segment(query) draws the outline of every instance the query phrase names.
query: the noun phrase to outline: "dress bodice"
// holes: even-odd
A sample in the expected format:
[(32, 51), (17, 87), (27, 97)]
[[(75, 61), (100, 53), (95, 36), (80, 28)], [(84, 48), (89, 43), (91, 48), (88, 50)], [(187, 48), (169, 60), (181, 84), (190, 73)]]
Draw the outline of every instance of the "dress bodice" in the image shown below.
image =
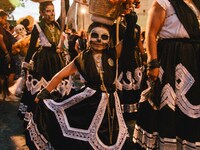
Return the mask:
[(75, 60), (75, 63), (81, 75), (82, 75), (86, 82), (86, 86), (87, 85), (92, 88), (99, 90), (101, 89), (102, 82), (104, 83), (108, 91), (112, 91), (115, 90), (115, 86), (114, 83), (116, 75), (116, 64), (115, 53), (115, 49), (111, 49), (109, 50), (104, 50), (100, 59), (101, 59), (102, 64), (99, 64), (102, 70), (103, 80), (103, 81), (102, 80), (98, 67), (99, 68), (97, 64), (94, 59), (93, 55), (92, 50), (83, 51)]

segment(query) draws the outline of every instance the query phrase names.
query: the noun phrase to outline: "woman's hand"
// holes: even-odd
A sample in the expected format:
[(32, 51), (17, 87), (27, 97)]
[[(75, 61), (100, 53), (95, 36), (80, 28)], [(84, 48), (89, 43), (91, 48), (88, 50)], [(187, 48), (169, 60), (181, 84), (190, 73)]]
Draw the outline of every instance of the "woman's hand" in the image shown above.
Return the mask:
[(46, 99), (50, 99), (51, 97), (51, 95), (49, 91), (45, 88), (43, 90), (38, 93), (34, 101), (36, 103), (37, 103), (41, 100)]

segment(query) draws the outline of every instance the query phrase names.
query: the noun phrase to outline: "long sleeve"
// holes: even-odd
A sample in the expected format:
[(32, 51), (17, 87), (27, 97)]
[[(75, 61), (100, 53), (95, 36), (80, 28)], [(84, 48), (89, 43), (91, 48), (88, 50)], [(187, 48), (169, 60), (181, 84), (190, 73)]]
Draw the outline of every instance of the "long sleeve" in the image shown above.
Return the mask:
[(31, 34), (30, 44), (28, 50), (27, 54), (25, 58), (25, 62), (29, 62), (31, 60), (32, 56), (35, 52), (37, 50), (36, 45), (39, 35), (39, 33), (36, 26), (34, 26), (34, 27)]

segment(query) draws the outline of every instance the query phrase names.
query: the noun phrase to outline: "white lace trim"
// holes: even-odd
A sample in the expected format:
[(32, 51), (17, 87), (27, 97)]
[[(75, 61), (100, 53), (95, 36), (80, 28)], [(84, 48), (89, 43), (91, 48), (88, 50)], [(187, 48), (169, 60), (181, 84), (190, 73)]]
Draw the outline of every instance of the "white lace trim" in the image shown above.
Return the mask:
[(161, 138), (160, 136), (159, 141), (160, 139), (159, 145), (159, 149), (164, 150), (200, 150), (200, 142), (191, 143), (191, 142), (184, 140), (183, 140), (178, 137), (175, 138), (177, 139)]
[(151, 149), (157, 148), (161, 150), (200, 150), (200, 142), (197, 142), (193, 143), (186, 140), (183, 140), (178, 137), (175, 138), (177, 139), (163, 138), (159, 137), (158, 133), (157, 132), (153, 132), (153, 134), (151, 134), (147, 132), (139, 126), (136, 123), (133, 137), (133, 142), (135, 143), (139, 143), (141, 147), (145, 148), (146, 149), (153, 150)]
[[(174, 111), (175, 111), (175, 106), (177, 105), (183, 113), (189, 117), (194, 118), (200, 118), (200, 105), (192, 105), (185, 96), (189, 89), (191, 88), (195, 81), (191, 74), (188, 71), (181, 63), (176, 66), (175, 75), (175, 91), (168, 82), (163, 88), (161, 92), (161, 100), (160, 109), (167, 105)], [(150, 91), (151, 88), (147, 81), (148, 87), (148, 88), (141, 92), (140, 103), (146, 101), (144, 100), (148, 100), (148, 95)], [(162, 83), (162, 77), (164, 72), (160, 66), (160, 69), (159, 78)], [(149, 103), (151, 104), (150, 100)]]
[(38, 23), (36, 23), (36, 26), (39, 33), (39, 40), (40, 38), (39, 45), (42, 46), (47, 47), (51, 47), (52, 46), (50, 42), (49, 42), (47, 38), (41, 29)]
[(19, 109), (18, 110), (23, 114), (25, 114), (27, 110), (27, 107), (29, 106), (25, 105), (23, 104), (25, 103), (20, 103), (19, 105)]
[(185, 95), (191, 87), (195, 81), (191, 74), (188, 71), (182, 64), (178, 64), (176, 68), (176, 81), (180, 81), (178, 82), (176, 82), (176, 88), (177, 104), (183, 113), (192, 118), (200, 118), (200, 105), (192, 105), (188, 100)]
[(116, 88), (121, 91), (122, 91), (123, 87), (122, 83), (119, 81), (121, 81), (123, 76), (123, 72), (121, 72), (118, 78), (117, 79), (116, 81), (115, 79)]
[(87, 130), (76, 128), (70, 127), (69, 123), (68, 122), (66, 114), (65, 115), (64, 110), (82, 101), (86, 98), (92, 96), (96, 91), (92, 89), (88, 88), (87, 87), (84, 91), (76, 95), (75, 95), (68, 99), (60, 103), (56, 103), (55, 101), (51, 100), (44, 100), (44, 102), (48, 108), (54, 112), (56, 116), (62, 130), (63, 136), (84, 141), (88, 141), (92, 147), (96, 150), (117, 150), (121, 149), (125, 141), (128, 136), (128, 133), (127, 128), (124, 121), (120, 106), (120, 104), (118, 96), (116, 92), (114, 94), (115, 100), (115, 104), (117, 117), (119, 124), (119, 132), (117, 141), (114, 145), (110, 146), (104, 144), (99, 138), (97, 133), (102, 121), (104, 115), (106, 110), (107, 102), (106, 94), (102, 92), (102, 97), (100, 103), (92, 121), (89, 128)]
[(158, 134), (157, 132), (153, 132), (153, 134), (151, 134), (142, 129), (141, 127), (136, 124), (135, 127), (133, 135), (133, 142), (135, 143), (139, 143), (141, 146), (142, 147), (149, 150), (154, 149), (156, 146), (156, 141)]
[(128, 90), (136, 90), (140, 89), (140, 87), (142, 79), (144, 68), (145, 67), (139, 67), (135, 69), (134, 74), (134, 78), (132, 77), (132, 73), (129, 71), (126, 72), (127, 79), (129, 80), (129, 83), (126, 83), (123, 79), (122, 83), (123, 85), (123, 89)]
[(194, 118), (200, 118), (200, 105), (192, 105), (188, 100), (185, 95), (191, 87), (195, 81), (194, 79), (188, 71), (182, 64), (178, 64), (176, 67), (176, 85), (175, 83), (176, 88), (174, 92), (173, 88), (172, 88), (169, 83), (165, 85), (162, 91), (161, 104), (160, 109), (161, 109), (166, 105), (168, 105), (171, 109), (175, 111), (175, 105), (177, 105), (183, 113), (189, 117)]
[(52, 150), (54, 149), (51, 145), (45, 138), (38, 130), (37, 126), (34, 122), (33, 118), (33, 114), (31, 112), (29, 113), (27, 112), (26, 116), (28, 116), (28, 118), (26, 118), (28, 122), (27, 128), (26, 128), (29, 132), (31, 140), (34, 144), (35, 146), (38, 150)]
[(173, 89), (170, 85), (171, 84), (166, 84), (163, 88), (161, 95), (161, 100), (160, 109), (161, 109), (166, 105), (168, 105), (174, 112), (175, 110), (176, 96), (176, 95)]
[[(38, 92), (43, 88), (47, 86), (48, 82), (42, 77), (40, 80), (34, 79), (32, 75), (28, 73), (27, 75), (26, 84), (27, 90), (31, 92), (32, 96), (33, 95)], [(56, 91), (60, 92), (62, 96), (67, 95), (69, 94), (72, 88), (72, 80), (70, 75), (69, 79), (65, 79), (61, 81), (61, 83), (51, 92)]]

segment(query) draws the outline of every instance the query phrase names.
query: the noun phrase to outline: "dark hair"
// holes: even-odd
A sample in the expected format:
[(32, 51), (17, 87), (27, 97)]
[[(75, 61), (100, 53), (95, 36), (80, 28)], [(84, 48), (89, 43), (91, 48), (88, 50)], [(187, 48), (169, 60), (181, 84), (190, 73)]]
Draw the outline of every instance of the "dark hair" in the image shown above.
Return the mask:
[(142, 35), (144, 39), (145, 37), (145, 31), (142, 31), (141, 35)]
[[(39, 6), (39, 11), (42, 12), (45, 10), (48, 5), (53, 5), (54, 6), (52, 2), (53, 1), (44, 1), (46, 2), (41, 2)], [(42, 18), (41, 14), (40, 13), (39, 19), (41, 22)]]
[(82, 29), (81, 33), (81, 37), (85, 36), (85, 33)]
[(31, 24), (30, 23), (28, 19), (24, 19), (19, 23), (22, 24), (26, 29), (27, 31), (27, 27)]
[(43, 12), (46, 8), (48, 5), (53, 5), (52, 1), (46, 1), (41, 3), (40, 3), (39, 7), (39, 11)]
[(2, 9), (0, 9), (0, 16), (8, 16), (8, 14)]
[(86, 32), (90, 33), (93, 28), (97, 27), (101, 27), (106, 28), (109, 32), (111, 35), (111, 26), (97, 22), (92, 22), (94, 23), (90, 24), (89, 28), (88, 26), (88, 31)]
[(15, 29), (14, 28), (14, 25), (10, 25), (9, 28), (11, 30)]
[(77, 33), (75, 29), (73, 28), (71, 29), (72, 33)]

